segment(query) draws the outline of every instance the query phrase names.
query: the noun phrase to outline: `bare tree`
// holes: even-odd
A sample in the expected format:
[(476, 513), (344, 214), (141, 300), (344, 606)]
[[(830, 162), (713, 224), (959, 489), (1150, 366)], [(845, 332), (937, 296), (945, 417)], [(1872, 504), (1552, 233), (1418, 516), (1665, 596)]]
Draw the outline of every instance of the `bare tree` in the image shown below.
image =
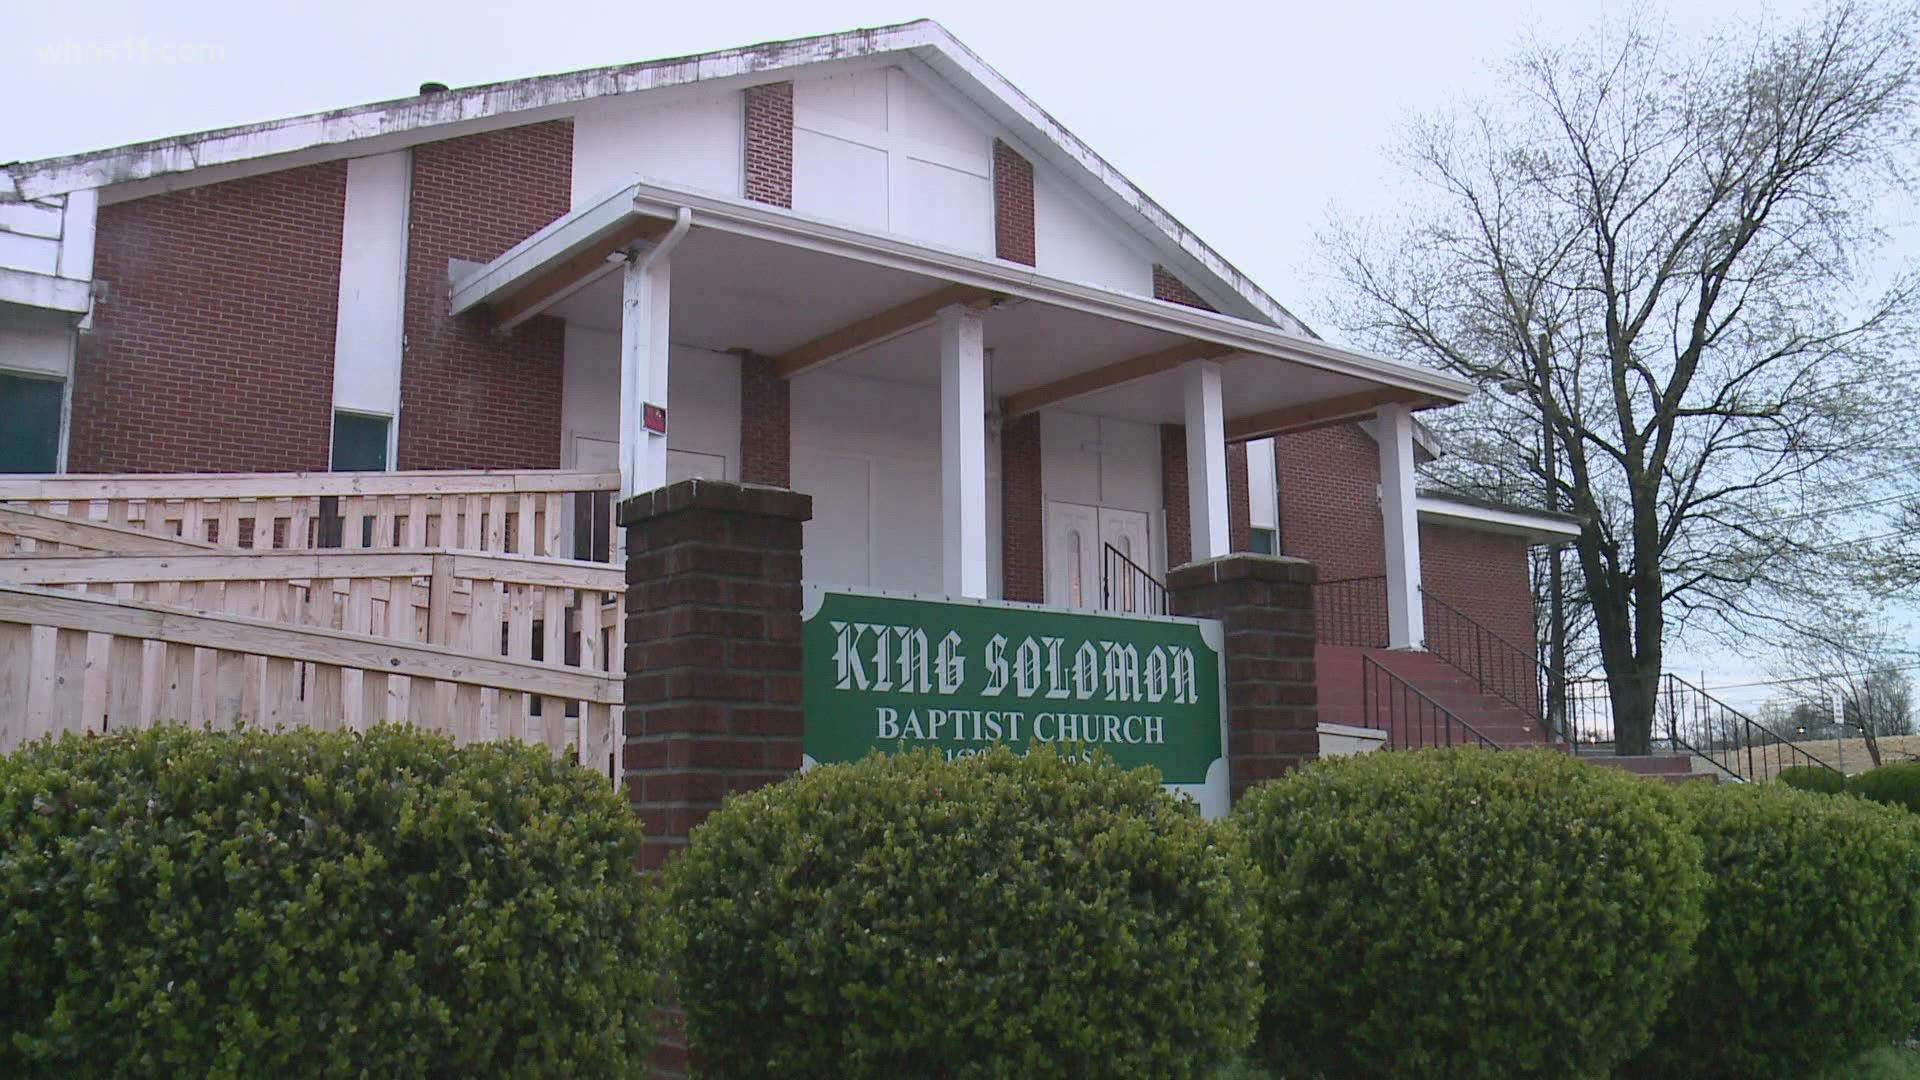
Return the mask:
[(1442, 482), (1493, 497), (1537, 499), (1543, 488), (1584, 521), (1576, 550), (1623, 754), (1648, 752), (1655, 686), (1669, 633), (1691, 629), (1743, 642), (1758, 622), (1795, 621), (1832, 589), (1832, 563), (1846, 555), (1828, 528), (1912, 452), (1913, 340), (1920, 283), (1906, 274), (1876, 296), (1859, 296), (1862, 258), (1884, 240), (1872, 217), (1876, 198), (1905, 183), (1915, 136), (1919, 10), (1838, 5), (1812, 23), (1719, 37), (1679, 55), (1641, 32), (1590, 35), (1578, 49), (1530, 42), (1510, 64), (1511, 99), (1415, 124), (1402, 157), (1428, 194), (1383, 228), (1335, 224), (1324, 241), (1342, 290), (1336, 320), (1369, 346), (1447, 367), (1489, 388), (1472, 406), (1437, 417), (1451, 451)]
[(1796, 703), (1833, 718), (1847, 736), (1860, 732), (1874, 766), (1882, 764), (1880, 737), (1913, 733), (1913, 688), (1907, 671), (1920, 661), (1920, 650), (1901, 642), (1884, 624), (1858, 613), (1818, 629), (1810, 629), (1787, 653), (1784, 666), (1797, 676), (1787, 684)]

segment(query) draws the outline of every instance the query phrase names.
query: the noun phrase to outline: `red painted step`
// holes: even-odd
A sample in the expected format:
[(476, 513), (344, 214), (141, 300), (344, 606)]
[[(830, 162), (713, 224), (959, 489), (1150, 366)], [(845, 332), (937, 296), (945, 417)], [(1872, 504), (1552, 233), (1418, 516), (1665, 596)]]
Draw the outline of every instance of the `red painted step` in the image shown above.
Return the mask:
[[(1365, 697), (1362, 689), (1364, 661), (1369, 658), (1502, 748), (1545, 745), (1545, 735), (1528, 715), (1495, 696), (1482, 691), (1470, 677), (1424, 651), (1371, 649), (1322, 645), (1316, 647), (1319, 717), (1323, 722), (1365, 726)], [(1390, 745), (1409, 745), (1427, 741), (1436, 734), (1430, 726), (1426, 732), (1413, 731), (1416, 724), (1408, 722), (1404, 731), (1391, 732)], [(1453, 733), (1455, 743), (1473, 741), (1470, 735), (1457, 730)], [(1376, 686), (1384, 686), (1388, 680), (1380, 679)]]

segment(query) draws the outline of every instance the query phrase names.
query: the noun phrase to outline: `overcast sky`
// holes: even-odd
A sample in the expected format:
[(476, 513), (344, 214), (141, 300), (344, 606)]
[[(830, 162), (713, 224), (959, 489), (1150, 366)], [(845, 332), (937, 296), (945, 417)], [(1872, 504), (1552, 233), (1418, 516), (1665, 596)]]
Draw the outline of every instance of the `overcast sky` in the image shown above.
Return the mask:
[[(1322, 281), (1313, 274), (1313, 235), (1333, 206), (1360, 216), (1390, 205), (1395, 181), (1382, 153), (1412, 112), (1497, 90), (1495, 65), (1525, 31), (1562, 41), (1641, 6), (1592, 0), (1431, 0), (1124, 5), (971, 0), (964, 4), (737, 0), (704, 3), (369, 0), (132, 3), (92, 0), (83, 6), (15, 1), (0, 46), (0, 160), (26, 160), (409, 95), (426, 79), (458, 86), (657, 58), (927, 17), (935, 18), (1292, 310), (1326, 334)], [(1812, 6), (1799, 1), (1682, 0), (1652, 7), (1676, 36), (1696, 35), (1731, 21), (1794, 15)], [(1920, 231), (1903, 210), (1901, 251), (1920, 256)]]

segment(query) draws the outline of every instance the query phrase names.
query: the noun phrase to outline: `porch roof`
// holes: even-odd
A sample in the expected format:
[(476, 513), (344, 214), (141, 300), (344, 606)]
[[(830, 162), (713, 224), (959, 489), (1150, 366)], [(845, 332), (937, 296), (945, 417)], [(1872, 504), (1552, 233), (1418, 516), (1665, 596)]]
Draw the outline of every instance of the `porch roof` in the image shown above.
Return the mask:
[(904, 382), (938, 383), (938, 351), (932, 324), (939, 309), (956, 304), (983, 309), (992, 393), (1011, 416), (1072, 402), (1078, 410), (1151, 422), (1179, 422), (1184, 416), (1177, 369), (1194, 358), (1221, 360), (1227, 436), (1237, 441), (1364, 417), (1385, 403), (1427, 408), (1466, 400), (1472, 384), (1443, 373), (1284, 332), (1267, 325), (1055, 278), (1020, 264), (980, 257), (737, 199), (638, 182), (567, 214), (484, 266), (454, 274), (451, 305), (455, 314), (486, 306), (504, 331), (541, 313), (610, 332), (620, 329), (621, 253), (664, 236), (684, 210), (691, 228), (673, 252), (672, 340), (715, 350), (743, 349), (774, 358), (776, 370), (789, 377), (820, 367)]

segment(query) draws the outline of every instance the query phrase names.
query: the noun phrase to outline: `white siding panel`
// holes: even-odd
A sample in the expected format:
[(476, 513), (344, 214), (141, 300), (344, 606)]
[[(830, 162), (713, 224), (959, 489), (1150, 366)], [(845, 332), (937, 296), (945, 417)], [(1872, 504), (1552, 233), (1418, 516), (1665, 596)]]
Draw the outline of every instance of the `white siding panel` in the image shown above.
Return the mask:
[(1110, 215), (1094, 211), (1052, 179), (1035, 171), (1035, 238), (1037, 267), (1043, 272), (1060, 278), (1140, 296), (1152, 296), (1152, 259), (1127, 239), (1123, 225)]
[(915, 159), (909, 158), (904, 161), (904, 207), (907, 219), (897, 231), (933, 244), (971, 253), (989, 253), (994, 246), (993, 195), (989, 178)]
[(0, 231), (0, 267), (23, 270), (52, 276), (57, 270), (59, 247), (59, 241)]
[(664, 104), (650, 103), (640, 94), (598, 101), (583, 108), (574, 118), (572, 185), (572, 206), (577, 206), (642, 178), (733, 197), (741, 195), (743, 178), (743, 102), (738, 92)]
[(806, 112), (820, 112), (873, 128), (884, 129), (887, 121), (888, 90), (886, 69), (869, 69), (821, 78), (801, 80), (795, 83), (793, 93), (796, 121)]
[(402, 352), (410, 154), (403, 152), (353, 159), (348, 164), (343, 226), (333, 392), (335, 408), (389, 416), (397, 414)]
[(31, 309), (0, 308), (0, 370), (27, 372), (65, 378), (69, 372), (73, 332), (64, 317)]
[(1250, 499), (1251, 505), (1250, 521), (1253, 528), (1277, 529), (1277, 493), (1275, 471), (1274, 444), (1272, 439), (1253, 440), (1247, 444)]
[[(739, 415), (739, 370), (736, 356), (676, 344), (672, 349), (669, 371), (669, 447), (673, 450), (725, 460), (725, 479), (738, 479)], [(570, 326), (565, 331), (561, 462), (571, 467), (576, 437), (618, 442), (619, 339), (617, 334)]]
[(794, 207), (795, 211), (847, 224), (884, 231), (888, 229), (888, 155), (884, 150), (798, 127), (794, 133)]

